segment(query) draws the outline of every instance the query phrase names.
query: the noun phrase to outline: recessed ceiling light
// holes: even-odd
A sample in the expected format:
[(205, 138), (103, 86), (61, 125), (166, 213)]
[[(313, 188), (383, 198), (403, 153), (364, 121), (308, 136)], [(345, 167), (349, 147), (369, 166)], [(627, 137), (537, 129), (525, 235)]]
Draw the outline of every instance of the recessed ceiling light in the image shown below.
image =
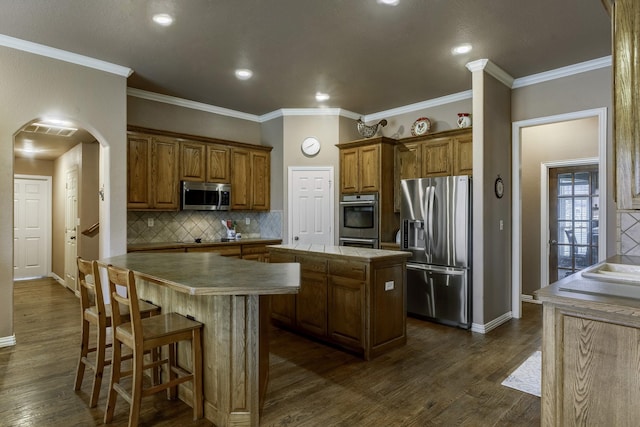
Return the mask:
[(377, 3), (386, 5), (395, 6), (399, 4), (399, 0), (377, 0)]
[(173, 22), (173, 17), (170, 15), (165, 13), (161, 13), (159, 14), (154, 14), (152, 18), (154, 22), (162, 26), (168, 26), (172, 24)]
[(318, 102), (321, 102), (329, 100), (330, 98), (329, 94), (320, 92), (316, 92), (315, 97)]
[(457, 55), (464, 54), (469, 52), (473, 49), (472, 48), (471, 44), (466, 43), (457, 46), (452, 49), (452, 54)]
[(251, 78), (253, 74), (252, 70), (246, 69), (239, 69), (235, 70), (235, 77), (241, 80), (247, 80)]

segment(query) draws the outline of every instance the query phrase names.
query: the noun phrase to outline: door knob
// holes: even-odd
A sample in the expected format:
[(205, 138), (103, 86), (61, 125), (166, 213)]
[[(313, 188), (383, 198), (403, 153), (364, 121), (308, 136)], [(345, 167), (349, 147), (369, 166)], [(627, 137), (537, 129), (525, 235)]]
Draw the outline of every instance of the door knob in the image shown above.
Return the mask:
[(296, 235), (294, 238), (295, 241), (298, 241), (299, 239), (298, 235), (297, 237)]
[(70, 238), (71, 240), (75, 240), (76, 238), (76, 236), (71, 236)]

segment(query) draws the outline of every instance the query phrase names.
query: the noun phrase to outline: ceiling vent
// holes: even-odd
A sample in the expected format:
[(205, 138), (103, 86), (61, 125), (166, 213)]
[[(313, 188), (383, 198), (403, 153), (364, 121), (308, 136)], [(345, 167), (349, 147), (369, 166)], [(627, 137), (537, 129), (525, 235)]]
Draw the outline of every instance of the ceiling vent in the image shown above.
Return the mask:
[(27, 126), (22, 130), (25, 132), (43, 134), (64, 137), (70, 137), (79, 129), (71, 127), (41, 123), (33, 123)]

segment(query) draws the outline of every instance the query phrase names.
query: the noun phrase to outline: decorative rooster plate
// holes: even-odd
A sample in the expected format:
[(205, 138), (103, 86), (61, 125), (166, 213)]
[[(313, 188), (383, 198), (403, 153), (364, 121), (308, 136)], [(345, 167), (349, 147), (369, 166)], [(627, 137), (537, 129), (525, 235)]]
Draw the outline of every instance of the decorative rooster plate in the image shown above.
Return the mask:
[(414, 123), (411, 128), (411, 134), (414, 136), (420, 136), (426, 134), (430, 130), (431, 126), (430, 120), (426, 117), (422, 117), (417, 119)]

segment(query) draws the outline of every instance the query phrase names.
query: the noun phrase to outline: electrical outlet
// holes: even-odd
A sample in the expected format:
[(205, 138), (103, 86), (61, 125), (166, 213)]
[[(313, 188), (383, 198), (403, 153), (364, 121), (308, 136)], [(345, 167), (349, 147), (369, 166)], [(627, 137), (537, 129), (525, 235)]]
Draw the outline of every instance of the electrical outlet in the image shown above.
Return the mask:
[(502, 219), (500, 220), (499, 221), (499, 230), (502, 231), (504, 227), (504, 224)]
[(394, 289), (395, 285), (394, 281), (388, 281), (386, 282), (385, 283), (385, 291), (389, 291)]
[(251, 220), (249, 219), (251, 218), (247, 217), (245, 219), (245, 223), (246, 225), (250, 225)]
[(148, 226), (149, 227), (153, 227), (154, 225), (154, 219), (152, 218), (148, 218), (147, 222)]

